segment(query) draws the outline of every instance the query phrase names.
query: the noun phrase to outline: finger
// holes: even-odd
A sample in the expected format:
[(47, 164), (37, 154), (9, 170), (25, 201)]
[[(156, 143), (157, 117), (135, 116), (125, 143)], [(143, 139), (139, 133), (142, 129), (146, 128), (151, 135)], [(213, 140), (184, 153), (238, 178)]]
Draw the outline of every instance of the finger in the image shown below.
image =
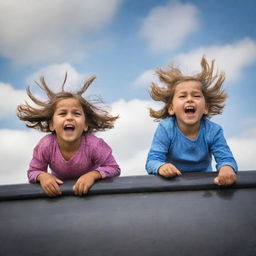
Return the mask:
[(173, 175), (172, 170), (168, 169), (164, 169), (164, 177), (169, 178), (173, 177)]
[(55, 196), (55, 193), (53, 192), (51, 187), (47, 186), (43, 188), (45, 193), (49, 196), (51, 197)]
[(219, 185), (220, 185), (219, 178), (217, 176), (214, 180), (214, 184)]
[(172, 167), (171, 166), (169, 170), (168, 170), (170, 178), (171, 177), (175, 177), (173, 176), (181, 175), (180, 171), (174, 166), (173, 166)]
[(78, 182), (75, 182), (77, 183), (73, 186), (74, 190), (74, 194), (77, 195), (78, 195)]
[(182, 175), (180, 171), (173, 165), (171, 168), (173, 173), (174, 171), (175, 175)]
[(63, 181), (57, 178), (55, 178), (55, 181), (58, 182), (56, 183), (60, 185), (64, 183)]
[(58, 189), (57, 191), (53, 184), (49, 184), (51, 185), (48, 185), (48, 190), (51, 196), (56, 196), (60, 194), (60, 192), (58, 192)]
[(236, 177), (235, 176), (231, 176), (227, 178), (226, 181), (226, 185), (231, 185), (236, 181)]
[(219, 176), (218, 177), (218, 185), (221, 186), (226, 186), (227, 184), (227, 179), (225, 177)]
[(75, 195), (79, 195), (78, 196), (82, 195), (82, 183), (80, 181), (77, 181), (76, 185), (75, 183)]
[(60, 195), (61, 193), (61, 191), (59, 185), (55, 182), (51, 183), (51, 186), (50, 187), (52, 191), (55, 195)]
[(87, 194), (89, 190), (89, 186), (86, 184), (84, 184), (82, 193), (85, 194)]

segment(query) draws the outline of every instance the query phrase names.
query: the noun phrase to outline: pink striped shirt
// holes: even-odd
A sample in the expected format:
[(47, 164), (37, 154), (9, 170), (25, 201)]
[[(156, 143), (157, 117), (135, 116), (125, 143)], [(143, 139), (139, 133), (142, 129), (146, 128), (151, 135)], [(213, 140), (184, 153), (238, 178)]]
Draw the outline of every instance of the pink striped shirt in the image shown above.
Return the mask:
[(75, 179), (88, 172), (95, 170), (99, 171), (102, 177), (102, 178), (116, 176), (120, 175), (120, 169), (113, 156), (111, 149), (104, 140), (97, 137), (91, 134), (82, 135), (80, 147), (74, 156), (68, 160), (64, 160), (57, 142), (57, 137), (53, 134), (49, 134), (42, 138), (34, 149), (33, 156), (27, 174), (30, 182), (36, 182), (36, 177), (42, 172), (47, 172), (48, 166), (49, 166), (53, 175), (61, 179)]

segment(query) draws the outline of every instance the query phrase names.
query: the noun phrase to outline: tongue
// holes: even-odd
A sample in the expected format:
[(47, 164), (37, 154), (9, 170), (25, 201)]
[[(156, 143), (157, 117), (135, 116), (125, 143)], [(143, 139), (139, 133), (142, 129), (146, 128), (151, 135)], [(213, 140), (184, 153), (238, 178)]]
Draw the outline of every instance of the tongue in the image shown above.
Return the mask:
[(74, 128), (68, 127), (67, 127), (63, 129), (67, 132), (71, 132), (74, 131)]

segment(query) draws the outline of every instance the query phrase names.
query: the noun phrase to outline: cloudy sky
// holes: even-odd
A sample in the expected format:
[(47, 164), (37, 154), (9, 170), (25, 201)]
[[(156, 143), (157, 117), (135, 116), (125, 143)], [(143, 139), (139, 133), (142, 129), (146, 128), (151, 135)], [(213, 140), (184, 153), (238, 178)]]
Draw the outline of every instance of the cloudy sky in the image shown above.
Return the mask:
[(223, 127), (225, 135), (237, 161), (240, 170), (256, 170), (256, 105), (255, 101), (256, 91), (256, 14), (256, 2), (252, 0), (206, 0), (177, 1), (171, 0), (71, 0), (36, 1), (30, 0), (0, 0), (0, 144), (0, 157), (1, 161), (0, 174), (0, 184), (22, 183), (27, 182), (26, 173), (34, 146), (44, 134), (28, 129), (16, 116), (16, 106), (26, 100), (25, 88), (30, 85), (34, 94), (41, 95), (34, 82), (43, 74), (48, 84), (56, 91), (61, 86), (66, 70), (68, 74), (67, 88), (74, 89), (79, 88), (90, 75), (94, 74), (98, 77), (84, 96), (100, 95), (111, 108), (113, 114), (119, 114), (120, 118), (116, 123), (115, 129), (96, 135), (104, 138), (112, 147), (115, 156), (122, 169), (122, 175), (141, 175), (146, 174), (144, 167), (146, 156), (157, 124), (148, 116), (148, 107), (160, 107), (149, 98), (148, 89), (151, 81), (158, 81), (154, 73), (154, 69), (173, 63), (182, 69), (186, 75), (198, 72), (200, 59), (204, 54), (209, 60), (215, 59), (219, 69), (226, 72), (225, 87), (229, 95), (223, 114), (212, 119)]

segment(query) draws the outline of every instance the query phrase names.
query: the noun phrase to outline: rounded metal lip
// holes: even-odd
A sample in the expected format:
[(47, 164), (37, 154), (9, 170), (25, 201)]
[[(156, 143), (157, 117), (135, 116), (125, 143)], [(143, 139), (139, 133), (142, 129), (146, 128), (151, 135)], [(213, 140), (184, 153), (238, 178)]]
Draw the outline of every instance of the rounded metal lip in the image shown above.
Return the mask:
[[(110, 178), (97, 181), (87, 195), (109, 194), (155, 192), (175, 191), (212, 190), (234, 189), (245, 188), (251, 188), (256, 187), (256, 170), (252, 171), (241, 171), (237, 173), (237, 182), (231, 186), (225, 187), (221, 187), (214, 184), (213, 181), (217, 174), (216, 172), (191, 172), (183, 173), (181, 176), (170, 179), (166, 179), (160, 176), (152, 175), (128, 176)], [(27, 183), (28, 184), (20, 184), (0, 185), (0, 201), (11, 200), (16, 200), (38, 198), (49, 198), (44, 193), (39, 184), (40, 183), (35, 183), (31, 184)], [(74, 196), (73, 187), (76, 181), (74, 180), (68, 180), (62, 185), (61, 184), (62, 196)]]

